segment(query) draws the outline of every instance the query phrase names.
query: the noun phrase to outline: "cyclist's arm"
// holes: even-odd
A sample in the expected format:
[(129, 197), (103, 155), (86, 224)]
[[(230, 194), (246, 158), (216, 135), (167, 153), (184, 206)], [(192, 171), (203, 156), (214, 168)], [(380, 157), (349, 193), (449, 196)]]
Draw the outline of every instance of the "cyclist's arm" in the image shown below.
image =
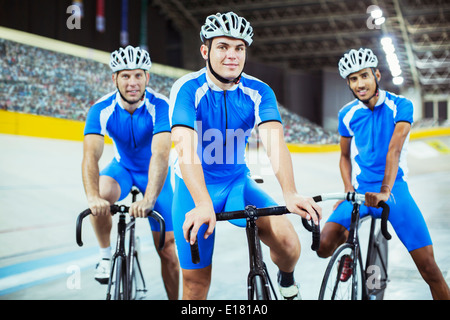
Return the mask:
[(381, 188), (379, 193), (366, 193), (366, 205), (376, 207), (381, 200), (386, 202), (389, 198), (397, 175), (400, 155), (405, 141), (410, 131), (411, 125), (409, 122), (398, 122), (395, 127), (389, 146), (388, 152), (386, 157), (386, 161), (385, 172)]
[(309, 219), (310, 216), (317, 224), (321, 217), (321, 208), (316, 204), (312, 198), (303, 197), (298, 194), (295, 184), (293, 170), (291, 155), (284, 140), (283, 128), (281, 123), (277, 121), (268, 121), (259, 125), (259, 131), (262, 142), (265, 148), (275, 174), (280, 184), (287, 207), (290, 212), (296, 213), (303, 217)]
[(99, 188), (99, 168), (98, 163), (103, 152), (104, 144), (104, 138), (102, 135), (92, 134), (88, 134), (84, 136), (83, 147), (82, 172), (82, 178), (89, 207), (93, 215), (105, 215), (109, 214), (109, 202), (100, 197)]
[[(198, 230), (202, 224), (210, 225), (205, 233), (205, 238), (212, 234), (216, 222), (214, 208), (206, 186), (201, 163), (196, 151), (197, 149), (197, 133), (191, 128), (180, 126), (176, 126), (172, 128), (172, 141), (174, 142), (175, 148), (178, 154), (178, 159), (183, 180), (191, 195), (195, 205), (194, 209), (187, 213), (183, 228), (185, 239), (193, 244), (195, 241)], [(191, 237), (189, 238), (188, 234), (191, 227), (192, 227)]]
[(352, 184), (352, 180), (351, 176), (352, 176), (351, 149), (351, 145), (352, 137), (347, 137), (341, 136), (340, 141), (340, 147), (341, 151), (339, 164), (341, 175), (344, 185), (345, 192), (351, 192), (355, 191)]
[(170, 132), (161, 132), (153, 136), (151, 150), (152, 148), (152, 154), (149, 165), (148, 176), (148, 182), (143, 199), (134, 203), (130, 207), (130, 215), (138, 217), (146, 217), (149, 211), (153, 209), (157, 198), (161, 191), (166, 179), (168, 171), (168, 164), (171, 146), (171, 136)]

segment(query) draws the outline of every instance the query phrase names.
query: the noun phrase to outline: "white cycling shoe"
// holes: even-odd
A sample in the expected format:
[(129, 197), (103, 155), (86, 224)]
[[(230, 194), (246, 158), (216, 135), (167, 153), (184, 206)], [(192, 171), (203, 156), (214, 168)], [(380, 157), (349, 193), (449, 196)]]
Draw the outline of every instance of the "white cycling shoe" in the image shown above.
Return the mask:
[(285, 300), (302, 300), (299, 289), (299, 285), (298, 284), (294, 284), (288, 287), (283, 287), (279, 285), (279, 288), (281, 295), (284, 299)]
[(102, 259), (97, 263), (94, 277), (99, 283), (104, 284), (108, 284), (110, 276), (111, 268), (111, 260), (109, 259)]

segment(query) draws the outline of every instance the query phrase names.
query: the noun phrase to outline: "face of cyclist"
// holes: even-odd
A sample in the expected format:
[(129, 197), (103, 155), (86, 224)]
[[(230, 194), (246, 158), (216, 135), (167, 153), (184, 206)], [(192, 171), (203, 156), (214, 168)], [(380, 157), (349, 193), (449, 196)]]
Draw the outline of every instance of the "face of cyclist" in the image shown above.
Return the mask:
[(366, 68), (351, 74), (347, 77), (347, 82), (351, 89), (357, 97), (358, 99), (363, 101), (371, 98), (375, 94), (376, 88), (375, 75), (377, 77), (378, 81), (381, 79), (381, 74), (377, 68), (374, 75), (371, 68)]
[(134, 70), (123, 70), (113, 74), (113, 80), (121, 95), (123, 100), (127, 103), (131, 105), (135, 104), (140, 101), (143, 96), (147, 84), (149, 80), (149, 73), (145, 72), (146, 71), (139, 69)]
[[(246, 46), (244, 41), (227, 37), (217, 37), (212, 39), (210, 47), (209, 57), (211, 65), (215, 72), (225, 79), (230, 80), (237, 78), (241, 73), (244, 67), (246, 58)], [(204, 59), (208, 60), (208, 46), (205, 44), (201, 46), (201, 52)]]

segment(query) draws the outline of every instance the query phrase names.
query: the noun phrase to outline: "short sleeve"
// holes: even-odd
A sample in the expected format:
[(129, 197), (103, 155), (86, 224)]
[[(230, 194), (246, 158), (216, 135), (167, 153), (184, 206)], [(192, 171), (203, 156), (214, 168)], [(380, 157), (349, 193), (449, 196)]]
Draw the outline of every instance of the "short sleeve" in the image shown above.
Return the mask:
[(264, 84), (261, 89), (256, 95), (255, 102), (257, 106), (255, 112), (256, 110), (256, 124), (258, 125), (265, 122), (272, 121), (277, 121), (282, 123), (281, 115), (279, 111), (276, 97), (274, 92), (269, 86)]
[(94, 134), (105, 135), (105, 133), (102, 129), (100, 118), (100, 109), (101, 109), (98, 105), (94, 105), (89, 109), (85, 124), (84, 133), (84, 135), (90, 134)]
[(345, 110), (344, 108), (339, 111), (338, 116), (339, 123), (338, 124), (338, 130), (339, 134), (343, 137), (351, 137), (353, 136), (350, 131), (349, 128), (349, 121), (344, 121), (346, 120), (345, 117), (347, 115), (346, 108)]
[(396, 113), (394, 116), (394, 121), (395, 123), (400, 122), (408, 122), (412, 124), (413, 122), (413, 106), (412, 102), (408, 99), (402, 97), (398, 104), (397, 103)]
[(155, 107), (155, 125), (154, 127), (153, 134), (155, 134), (163, 132), (169, 132), (171, 131), (169, 118), (169, 104), (167, 98), (165, 99), (158, 99), (158, 103)]
[(178, 86), (180, 84), (176, 82), (172, 88), (170, 95), (169, 106), (169, 113), (170, 125), (172, 128), (176, 126), (184, 126), (189, 127), (194, 129), (195, 127), (196, 114), (195, 107), (195, 92), (189, 89), (189, 85)]

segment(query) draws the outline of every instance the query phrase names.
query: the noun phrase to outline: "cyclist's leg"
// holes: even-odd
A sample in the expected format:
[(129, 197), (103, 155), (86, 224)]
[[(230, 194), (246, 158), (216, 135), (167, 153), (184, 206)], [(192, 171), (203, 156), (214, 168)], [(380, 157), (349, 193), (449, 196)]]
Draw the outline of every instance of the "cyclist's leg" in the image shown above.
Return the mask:
[[(131, 189), (132, 185), (131, 177), (127, 170), (122, 167), (114, 158), (109, 165), (100, 172), (99, 183), (99, 187), (100, 197), (110, 202), (110, 204), (114, 204), (116, 201), (121, 200), (126, 197)], [(111, 216), (97, 217), (90, 215), (91, 222), (98, 240), (100, 248), (106, 248), (110, 246), (110, 233), (112, 225), (112, 221)]]
[(388, 201), (390, 208), (390, 215), (389, 220), (399, 238), (410, 253), (420, 273), (429, 286), (434, 299), (450, 299), (450, 290), (434, 258), (432, 242), (429, 232), (424, 219), (417, 205), (409, 192), (407, 183), (402, 181), (397, 181), (392, 191), (394, 198)]
[(321, 232), (320, 239), (320, 246), (317, 252), (317, 256), (324, 258), (331, 256), (336, 249), (347, 240), (348, 234), (348, 229), (350, 226), (351, 215), (352, 209), (352, 204), (346, 201), (340, 203), (330, 216), (326, 223), (324, 225)]
[[(178, 256), (182, 270), (183, 278), (183, 299), (206, 299), (210, 284), (211, 278), (211, 268), (213, 249), (214, 245), (215, 231), (206, 240), (203, 236), (207, 228), (207, 225), (202, 225), (199, 230), (197, 239), (198, 243), (200, 258), (200, 263), (196, 264), (192, 263), (190, 244), (184, 238), (182, 227), (185, 220), (185, 214), (195, 207), (194, 203), (189, 191), (181, 178), (175, 175), (175, 186), (172, 210), (173, 227)], [(218, 198), (210, 186), (207, 186), (216, 208)], [(219, 204), (215, 211), (218, 211), (222, 208)]]
[[(172, 210), (173, 192), (170, 180), (170, 166), (169, 171), (162, 189), (153, 208), (164, 218), (166, 231), (165, 236), (165, 242), (163, 250), (157, 250), (159, 256), (161, 260), (161, 271), (167, 294), (169, 299), (172, 300), (178, 299), (179, 277), (179, 265), (178, 258), (176, 254), (172, 220)], [(158, 247), (160, 236), (160, 228), (159, 223), (149, 216), (148, 220), (152, 231), (155, 247)], [(139, 189), (145, 191), (147, 185), (148, 173), (146, 172), (140, 175), (140, 181), (138, 183), (135, 175), (135, 182)]]
[[(130, 190), (132, 185), (131, 178), (128, 172), (114, 159), (105, 169), (100, 172), (99, 183), (99, 188), (100, 196), (113, 204), (117, 201), (126, 197)], [(107, 283), (110, 274), (111, 266), (110, 260), (111, 256), (110, 234), (112, 226), (112, 220), (111, 216), (94, 216), (90, 215), (90, 220), (97, 238), (99, 244), (100, 260), (96, 268), (95, 279), (101, 283)]]

